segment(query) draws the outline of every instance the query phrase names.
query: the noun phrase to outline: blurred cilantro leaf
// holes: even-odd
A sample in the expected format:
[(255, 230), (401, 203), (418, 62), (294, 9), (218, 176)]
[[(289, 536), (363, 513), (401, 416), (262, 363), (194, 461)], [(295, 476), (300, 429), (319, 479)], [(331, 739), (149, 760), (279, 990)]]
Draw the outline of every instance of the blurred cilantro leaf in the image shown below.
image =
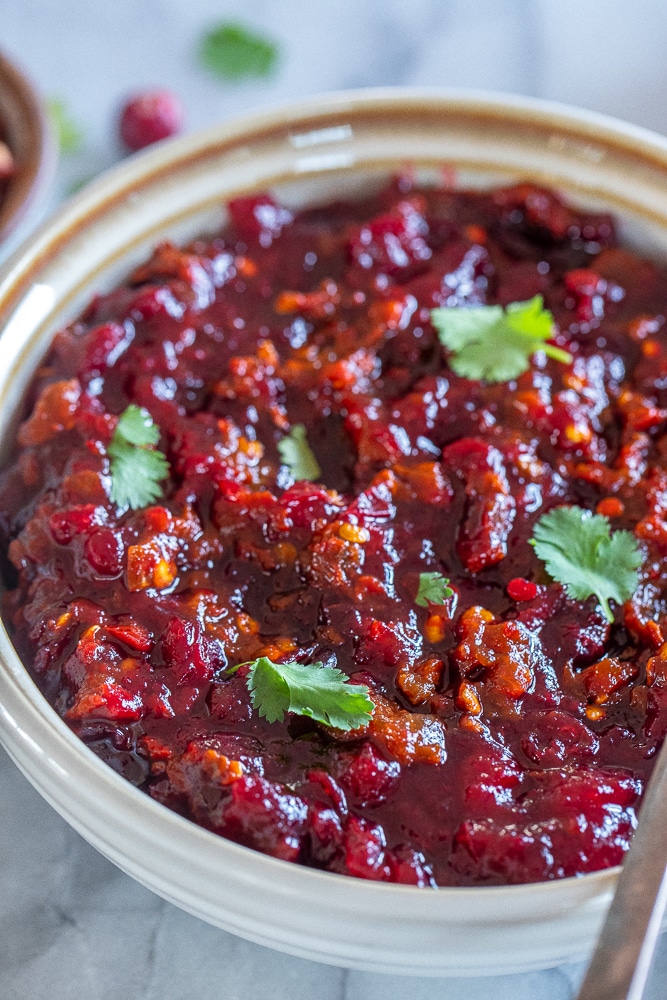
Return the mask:
[(248, 77), (261, 77), (270, 75), (274, 69), (277, 61), (278, 49), (274, 42), (254, 32), (238, 22), (229, 21), (221, 23), (209, 30), (202, 38), (199, 49), (199, 60), (202, 66), (221, 78), (232, 81)]
[(63, 99), (56, 97), (48, 98), (47, 105), (49, 114), (54, 128), (62, 155), (71, 155), (79, 151), (83, 143), (83, 133), (72, 117)]
[(318, 479), (321, 473), (319, 465), (307, 440), (306, 429), (302, 423), (293, 426), (288, 434), (278, 442), (277, 447), (282, 463), (288, 467), (295, 480), (307, 480), (314, 481)]

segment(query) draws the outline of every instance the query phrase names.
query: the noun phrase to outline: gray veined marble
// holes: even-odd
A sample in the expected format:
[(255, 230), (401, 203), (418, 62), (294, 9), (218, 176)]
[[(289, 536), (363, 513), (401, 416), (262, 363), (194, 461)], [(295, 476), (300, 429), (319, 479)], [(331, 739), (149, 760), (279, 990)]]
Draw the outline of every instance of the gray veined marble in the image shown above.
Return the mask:
[(87, 845), (32, 789), (0, 749), (0, 801), (3, 805), (0, 827), (0, 1000), (171, 1000), (363, 1000), (404, 1000), (408, 989), (412, 1000), (519, 1000), (569, 1000), (580, 971), (578, 967), (522, 975), (477, 979), (412, 979), (342, 970), (295, 958), (250, 943), (205, 924), (172, 906), (136, 883)]
[[(113, 118), (123, 94), (147, 85), (169, 85), (183, 97), (191, 128), (202, 127), (229, 116), (325, 90), (361, 86), (398, 84), (464, 86), (512, 91), (579, 104), (667, 132), (667, 6), (660, 0), (465, 0), (310, 0), (258, 0), (254, 2), (183, 0), (2, 0), (0, 45), (21, 61), (45, 93), (63, 98), (86, 138), (79, 153), (61, 162), (53, 206), (76, 184), (116, 162)], [(272, 952), (205, 925), (148, 892), (87, 846), (40, 798), (0, 750), (0, 1000), (252, 1000), (439, 1000), (569, 1000), (582, 974), (580, 966), (515, 976), (470, 980), (407, 979), (335, 969)], [(198, 67), (194, 54), (200, 32), (221, 17), (237, 17), (278, 39), (284, 55), (280, 71), (273, 79), (234, 86), (219, 84)], [(647, 1000), (657, 1000), (667, 994), (667, 942), (663, 941)]]

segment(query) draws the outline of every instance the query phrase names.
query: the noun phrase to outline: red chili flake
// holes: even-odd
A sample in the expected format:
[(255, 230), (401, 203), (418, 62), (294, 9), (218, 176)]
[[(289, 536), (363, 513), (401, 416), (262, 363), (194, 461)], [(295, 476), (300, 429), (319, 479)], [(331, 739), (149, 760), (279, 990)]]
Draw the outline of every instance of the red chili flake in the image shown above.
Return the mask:
[(538, 588), (536, 584), (523, 578), (514, 578), (507, 583), (507, 594), (514, 600), (519, 602), (532, 600), (538, 595)]
[(113, 638), (122, 642), (134, 649), (141, 652), (147, 652), (151, 650), (154, 643), (150, 632), (145, 628), (135, 623), (126, 623), (128, 624), (111, 625), (107, 625), (105, 629), (106, 633)]
[(487, 240), (487, 232), (481, 225), (472, 224), (465, 227), (464, 234), (469, 241), (474, 244), (484, 244)]
[(596, 512), (606, 517), (611, 518), (619, 517), (623, 515), (625, 508), (623, 502), (619, 499), (615, 497), (606, 497), (599, 501), (596, 507)]

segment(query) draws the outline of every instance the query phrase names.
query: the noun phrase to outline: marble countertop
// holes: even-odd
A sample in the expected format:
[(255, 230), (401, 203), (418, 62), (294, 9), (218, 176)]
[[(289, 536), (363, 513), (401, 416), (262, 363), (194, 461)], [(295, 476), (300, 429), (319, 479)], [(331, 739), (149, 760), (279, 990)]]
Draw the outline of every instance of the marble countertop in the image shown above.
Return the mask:
[[(584, 105), (667, 133), (667, 61), (664, 57), (667, 6), (660, 0), (494, 0), (340, 0), (336, 1), (256, 0), (252, 5), (236, 0), (214, 5), (208, 0), (3, 0), (0, 47), (20, 61), (47, 96), (62, 98), (84, 137), (79, 152), (61, 161), (51, 202), (53, 208), (77, 185), (119, 160), (114, 121), (124, 95), (145, 86), (167, 85), (182, 96), (191, 130), (242, 112), (331, 89), (394, 84), (465, 86), (517, 92)], [(470, 979), (410, 979), (332, 968), (273, 952), (210, 927), (150, 893), (97, 854), (48, 807), (0, 749), (0, 1000), (183, 1000), (192, 996), (202, 1000), (401, 1000), (408, 992), (413, 1000), (483, 1000), (571, 1000), (584, 968), (577, 965), (523, 975)], [(229, 85), (215, 80), (197, 65), (196, 50), (201, 32), (224, 16), (251, 25), (277, 40), (283, 57), (272, 79)], [(667, 940), (663, 939), (646, 1000), (658, 1000), (667, 992)]]

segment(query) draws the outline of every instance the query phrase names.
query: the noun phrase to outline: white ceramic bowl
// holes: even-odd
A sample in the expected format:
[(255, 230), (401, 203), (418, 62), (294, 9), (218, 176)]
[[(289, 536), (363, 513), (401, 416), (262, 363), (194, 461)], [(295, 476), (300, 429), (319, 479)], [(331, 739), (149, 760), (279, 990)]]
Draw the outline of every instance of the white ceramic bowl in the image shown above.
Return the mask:
[[(329, 96), (233, 123), (164, 145), (129, 161), (82, 192), (10, 260), (0, 279), (0, 436), (9, 444), (24, 389), (55, 328), (75, 314), (93, 291), (110, 287), (164, 235), (179, 239), (219, 226), (222, 202), (241, 191), (272, 188), (290, 203), (302, 204), (360, 188), (408, 163), (428, 179), (444, 164), (454, 167), (461, 183), (482, 185), (522, 178), (556, 186), (582, 205), (609, 208), (622, 215), (627, 238), (658, 253), (667, 250), (667, 139), (597, 115), (515, 97), (426, 91), (372, 91)], [(573, 879), (525, 886), (428, 890), (348, 878), (281, 862), (219, 838), (162, 807), (119, 777), (77, 739), (38, 693), (3, 630), (0, 634), (0, 738), (25, 775), (69, 823), (113, 862), (157, 893), (203, 919), (249, 939), (311, 959), (377, 971), (419, 974), (479, 975), (533, 969), (582, 957), (590, 950), (614, 887), (617, 869)]]

